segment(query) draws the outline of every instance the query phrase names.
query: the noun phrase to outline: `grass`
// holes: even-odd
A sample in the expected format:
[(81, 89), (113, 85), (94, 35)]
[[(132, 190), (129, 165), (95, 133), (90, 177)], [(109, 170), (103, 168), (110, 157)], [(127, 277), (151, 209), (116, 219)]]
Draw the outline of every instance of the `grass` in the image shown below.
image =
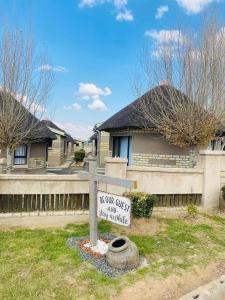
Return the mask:
[[(27, 299), (108, 299), (113, 291), (117, 293), (126, 285), (147, 276), (167, 276), (172, 272), (180, 273), (194, 265), (204, 265), (211, 261), (224, 258), (225, 242), (225, 219), (218, 216), (205, 215), (201, 216), (203, 222), (188, 222), (183, 219), (157, 219), (158, 224), (163, 224), (164, 230), (154, 235), (132, 234), (128, 236), (136, 243), (142, 255), (146, 257), (149, 263), (147, 267), (138, 270), (131, 274), (114, 279), (109, 279), (98, 273), (93, 266), (86, 262), (82, 261), (76, 251), (69, 250), (65, 242), (68, 237), (88, 235), (88, 224), (79, 225), (69, 224), (64, 229), (14, 230), (0, 231), (0, 299), (14, 299), (18, 300)], [(111, 232), (124, 234), (124, 230), (105, 222), (99, 222), (99, 233)]]

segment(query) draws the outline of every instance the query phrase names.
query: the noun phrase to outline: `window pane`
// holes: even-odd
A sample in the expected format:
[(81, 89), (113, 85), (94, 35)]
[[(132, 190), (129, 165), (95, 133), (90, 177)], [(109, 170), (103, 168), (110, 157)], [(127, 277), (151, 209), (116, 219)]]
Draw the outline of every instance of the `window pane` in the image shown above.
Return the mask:
[(23, 165), (27, 164), (27, 145), (21, 145), (17, 147), (14, 152), (14, 164), (17, 165)]
[(119, 137), (114, 137), (113, 140), (113, 157), (119, 157), (120, 155), (120, 151), (119, 146), (120, 142)]
[(26, 158), (15, 158), (14, 161), (15, 164), (18, 165), (22, 165), (26, 164)]
[(120, 157), (124, 158), (128, 158), (128, 137), (121, 137), (120, 144)]

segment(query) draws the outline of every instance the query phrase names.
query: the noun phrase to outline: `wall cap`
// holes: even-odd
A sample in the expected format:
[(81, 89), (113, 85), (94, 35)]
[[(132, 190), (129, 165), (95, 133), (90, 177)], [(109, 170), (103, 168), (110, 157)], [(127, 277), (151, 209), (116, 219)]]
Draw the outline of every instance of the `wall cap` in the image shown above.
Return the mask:
[(164, 167), (166, 168), (160, 167), (153, 167), (135, 166), (128, 166), (127, 169), (127, 171), (147, 172), (153, 172), (170, 173), (182, 173), (201, 174), (203, 173), (203, 169), (197, 168), (178, 168), (172, 167), (174, 168)]
[(90, 161), (96, 161), (97, 159), (95, 155), (95, 157), (93, 156), (89, 156), (85, 158), (86, 163), (87, 162)]
[(209, 150), (200, 150), (199, 153), (201, 155), (213, 155), (218, 156), (220, 155), (225, 156), (225, 151), (221, 151)]
[(105, 159), (105, 163), (123, 163), (127, 164), (128, 160), (125, 158), (115, 157), (111, 158), (113, 157), (106, 157)]
[(64, 175), (46, 174), (4, 174), (0, 174), (0, 181), (3, 180), (17, 180), (21, 181), (25, 180), (30, 181), (89, 181), (86, 179), (81, 179), (77, 174), (69, 175)]

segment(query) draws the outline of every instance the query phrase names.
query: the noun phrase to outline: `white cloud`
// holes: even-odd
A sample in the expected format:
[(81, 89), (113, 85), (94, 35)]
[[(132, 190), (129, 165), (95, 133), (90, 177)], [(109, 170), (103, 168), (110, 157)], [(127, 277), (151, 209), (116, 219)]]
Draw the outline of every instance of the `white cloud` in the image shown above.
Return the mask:
[(156, 58), (168, 56), (169, 57), (172, 55), (176, 48), (176, 44), (183, 44), (186, 40), (186, 38), (181, 31), (177, 30), (158, 30), (160, 31), (154, 30), (149, 30), (145, 32), (145, 36), (152, 38), (155, 41), (153, 51), (151, 51), (152, 56)]
[(82, 107), (78, 102), (77, 104), (76, 102), (72, 104), (72, 108), (76, 110), (77, 111), (79, 111), (83, 108)]
[(128, 0), (115, 0), (113, 1), (115, 6), (115, 7), (119, 9), (123, 8), (128, 4)]
[(93, 133), (93, 125), (83, 125), (79, 123), (75, 124), (77, 123), (65, 122), (66, 123), (54, 121), (55, 124), (60, 128), (61, 128), (70, 134), (71, 134), (72, 137), (83, 140), (88, 140), (89, 138)]
[(68, 71), (65, 67), (57, 65), (58, 66), (53, 66), (49, 64), (44, 64), (40, 66), (40, 68), (39, 66), (37, 70), (40, 71), (46, 71), (61, 72), (68, 72)]
[(68, 106), (64, 106), (64, 109), (68, 110), (72, 110), (73, 109), (77, 111), (81, 111), (82, 107), (79, 103), (76, 102), (74, 103), (73, 104)]
[(171, 56), (175, 50), (173, 46), (169, 45), (171, 46), (167, 46), (163, 45), (163, 46), (158, 45), (156, 49), (151, 52), (151, 55), (155, 57), (155, 58), (164, 57), (171, 57)]
[(79, 7), (86, 7), (84, 6), (92, 7), (98, 4), (101, 4), (107, 2), (103, 0), (81, 0), (79, 4)]
[(130, 22), (134, 20), (134, 18), (132, 12), (129, 10), (125, 9), (125, 10), (118, 13), (116, 17), (116, 20), (121, 21), (129, 21), (127, 22), (131, 21)]
[(87, 101), (90, 100), (93, 102), (90, 104), (88, 104), (88, 108), (92, 110), (97, 109), (104, 111), (108, 110), (107, 109), (107, 107), (102, 99), (99, 98), (101, 97), (105, 97), (111, 95), (111, 89), (108, 87), (106, 87), (102, 88), (97, 86), (93, 83), (80, 83), (79, 85), (78, 92), (75, 93), (75, 95), (77, 95), (82, 99)]
[(165, 13), (169, 11), (169, 7), (166, 5), (158, 7), (157, 12), (155, 16), (156, 19), (161, 19)]
[(153, 30), (148, 30), (145, 32), (145, 36), (151, 37), (153, 39), (159, 44), (168, 43), (179, 43), (177, 42), (183, 43), (185, 40), (185, 38), (181, 31), (177, 30), (159, 30), (161, 31)]
[(91, 96), (99, 95), (100, 96), (107, 96), (111, 94), (111, 90), (107, 87), (103, 88), (97, 87), (95, 84), (91, 83), (80, 83), (79, 85), (78, 94), (85, 100), (89, 100)]
[(185, 9), (186, 13), (189, 14), (195, 14), (201, 12), (205, 7), (211, 3), (219, 1), (217, 0), (177, 0), (175, 1), (179, 4), (178, 5)]
[(88, 7), (91, 8), (97, 5), (100, 5), (108, 3), (112, 5), (114, 7), (116, 14), (116, 20), (119, 21), (125, 21), (130, 22), (134, 20), (134, 18), (132, 12), (132, 11), (127, 8), (128, 2), (128, 0), (80, 0), (79, 5), (80, 8)]
[(107, 111), (108, 109), (105, 104), (101, 99), (97, 98), (96, 99), (95, 98), (91, 104), (88, 104), (88, 108), (91, 110), (95, 110), (98, 109), (102, 111)]
[(121, 9), (128, 5), (128, 0), (81, 0), (79, 4), (80, 7), (86, 7), (84, 6), (90, 7), (94, 7), (94, 6), (103, 4), (110, 3), (114, 5), (116, 7), (114, 8)]

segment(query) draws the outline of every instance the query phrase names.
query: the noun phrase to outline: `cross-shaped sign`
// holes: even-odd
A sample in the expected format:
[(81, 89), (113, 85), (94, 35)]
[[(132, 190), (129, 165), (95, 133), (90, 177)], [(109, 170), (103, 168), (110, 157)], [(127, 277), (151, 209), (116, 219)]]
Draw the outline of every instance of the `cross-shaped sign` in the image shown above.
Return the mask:
[(89, 199), (90, 221), (90, 242), (91, 246), (96, 246), (97, 244), (97, 184), (98, 182), (102, 182), (107, 184), (125, 187), (131, 189), (137, 188), (137, 182), (132, 180), (115, 178), (116, 177), (111, 177), (103, 175), (97, 174), (97, 165), (96, 161), (92, 161), (90, 165), (89, 172), (82, 171), (78, 173), (78, 176), (83, 179), (88, 179), (89, 181)]

